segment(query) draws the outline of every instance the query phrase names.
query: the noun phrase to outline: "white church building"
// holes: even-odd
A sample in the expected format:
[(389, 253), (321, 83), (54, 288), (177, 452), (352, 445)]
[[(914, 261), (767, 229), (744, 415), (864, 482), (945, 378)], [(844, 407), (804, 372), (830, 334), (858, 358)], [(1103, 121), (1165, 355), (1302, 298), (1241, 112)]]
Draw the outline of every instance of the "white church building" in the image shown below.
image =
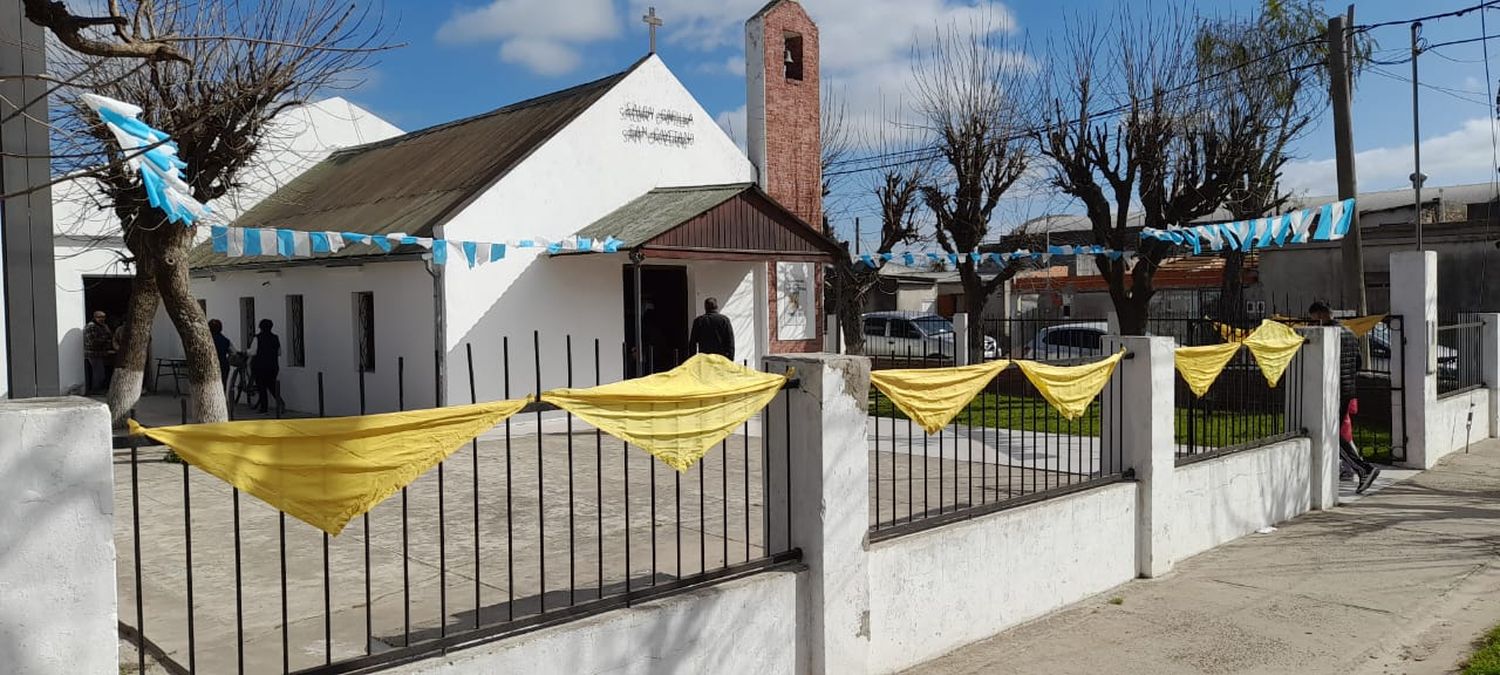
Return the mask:
[[(227, 257), (205, 244), (193, 252), (194, 291), (238, 347), (246, 345), (258, 319), (271, 319), (283, 345), (281, 383), (290, 407), (316, 411), (320, 376), (328, 415), (348, 414), (370, 412), (470, 401), (470, 367), (478, 401), (517, 396), (568, 384), (570, 346), (572, 384), (586, 386), (627, 376), (637, 353), (650, 370), (663, 370), (688, 357), (688, 327), (709, 296), (717, 299), (736, 330), (736, 360), (755, 364), (768, 353), (822, 348), (822, 264), (841, 249), (822, 233), (816, 28), (795, 0), (775, 0), (747, 22), (749, 153), (748, 158), (654, 53), (617, 74), (464, 119), (336, 151), (242, 214), (233, 225), (493, 242), (530, 238), (614, 237), (624, 243), (617, 254), (512, 248), (502, 260), (470, 268), (461, 257), (434, 265), (429, 251), (412, 245), (385, 252), (364, 244), (309, 258)], [(642, 305), (641, 351), (635, 351), (635, 304)]]

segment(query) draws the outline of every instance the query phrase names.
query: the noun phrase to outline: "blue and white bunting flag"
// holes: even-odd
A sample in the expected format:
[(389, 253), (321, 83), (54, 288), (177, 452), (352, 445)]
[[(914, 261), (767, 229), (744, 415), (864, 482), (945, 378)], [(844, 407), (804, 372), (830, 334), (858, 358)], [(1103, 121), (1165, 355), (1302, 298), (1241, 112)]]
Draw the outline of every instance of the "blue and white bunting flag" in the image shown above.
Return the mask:
[(510, 242), (484, 242), (417, 237), (403, 233), (369, 234), (348, 232), (295, 230), (284, 228), (246, 228), (214, 225), (209, 229), (213, 251), (231, 258), (270, 256), (286, 258), (303, 258), (336, 253), (350, 245), (370, 245), (387, 254), (400, 246), (414, 246), (428, 250), (435, 264), (446, 264), (451, 257), (461, 257), (469, 267), (504, 260), (509, 248), (543, 249), (552, 254), (573, 252), (618, 253), (623, 242), (615, 238), (571, 238), (556, 240), (532, 238)]
[(1214, 252), (1224, 248), (1249, 252), (1255, 249), (1305, 243), (1309, 241), (1336, 241), (1342, 239), (1350, 228), (1355, 207), (1355, 199), (1341, 201), (1279, 215), (1239, 221), (1163, 229), (1143, 227), (1141, 239), (1153, 239), (1176, 245), (1192, 245), (1195, 254), (1201, 252), (1200, 240), (1206, 240)]
[(131, 168), (139, 173), (150, 204), (164, 212), (170, 222), (191, 226), (206, 217), (211, 211), (210, 207), (194, 198), (191, 187), (186, 183), (182, 172), (187, 166), (178, 156), (178, 147), (167, 134), (144, 123), (139, 118), (143, 111), (140, 107), (110, 98), (84, 92), (79, 99), (96, 112), (120, 145), (126, 161)]

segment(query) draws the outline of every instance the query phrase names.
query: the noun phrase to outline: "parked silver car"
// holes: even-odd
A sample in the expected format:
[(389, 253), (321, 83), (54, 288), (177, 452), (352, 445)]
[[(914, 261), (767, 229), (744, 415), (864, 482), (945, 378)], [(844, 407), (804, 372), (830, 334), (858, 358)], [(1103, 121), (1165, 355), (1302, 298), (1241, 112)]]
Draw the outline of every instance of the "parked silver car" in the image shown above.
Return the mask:
[(1023, 348), (1021, 358), (1044, 361), (1095, 358), (1103, 358), (1102, 338), (1108, 333), (1108, 323), (1101, 322), (1077, 322), (1044, 327), (1038, 330), (1032, 341)]
[[(888, 311), (862, 314), (866, 356), (899, 357), (954, 359), (956, 354), (954, 326), (951, 321), (937, 314)], [(984, 340), (983, 357), (987, 359), (998, 358), (998, 345), (992, 337), (986, 336)]]

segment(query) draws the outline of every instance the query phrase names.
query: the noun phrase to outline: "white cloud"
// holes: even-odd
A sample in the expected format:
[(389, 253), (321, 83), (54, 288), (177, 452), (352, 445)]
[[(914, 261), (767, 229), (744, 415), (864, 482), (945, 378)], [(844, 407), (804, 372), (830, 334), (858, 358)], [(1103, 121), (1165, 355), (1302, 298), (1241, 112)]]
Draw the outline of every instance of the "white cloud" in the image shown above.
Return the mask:
[(743, 77), (746, 72), (746, 62), (743, 54), (734, 54), (721, 61), (708, 61), (701, 63), (694, 69), (698, 72), (719, 75), (726, 75)]
[(720, 112), (716, 117), (716, 121), (743, 151), (747, 151), (747, 105), (742, 105), (737, 109)]
[[(1425, 185), (1432, 187), (1489, 181), (1495, 176), (1490, 120), (1483, 118), (1466, 120), (1458, 129), (1433, 137), (1425, 138), (1422, 143), (1423, 171), (1428, 177)], [(1359, 186), (1362, 191), (1394, 189), (1409, 186), (1413, 163), (1412, 145), (1375, 148), (1357, 152), (1355, 160)], [(1310, 195), (1335, 194), (1337, 185), (1335, 160), (1323, 159), (1289, 163), (1284, 173), (1283, 183), (1290, 189)]]
[(612, 0), (493, 0), (484, 6), (459, 10), (438, 29), (437, 39), (450, 43), (475, 43), (498, 42), (500, 59), (508, 63), (521, 64), (541, 75), (559, 75), (575, 69), (582, 61), (580, 45), (617, 36), (621, 28)]
[[(934, 31), (951, 26), (964, 30), (975, 28), (993, 33), (1014, 32), (1016, 19), (1003, 4), (989, 0), (822, 0), (804, 5), (819, 27), (821, 76), (830, 91), (841, 97), (848, 108), (849, 127), (867, 141), (876, 130), (907, 137), (915, 135), (906, 101), (910, 96), (911, 62), (914, 47), (933, 38)], [(663, 30), (667, 41), (705, 52), (731, 48), (737, 55), (724, 69), (743, 73), (744, 22), (764, 5), (766, 0), (722, 0), (714, 3), (701, 0), (630, 0), (632, 18), (640, 15), (653, 5), (665, 23)]]

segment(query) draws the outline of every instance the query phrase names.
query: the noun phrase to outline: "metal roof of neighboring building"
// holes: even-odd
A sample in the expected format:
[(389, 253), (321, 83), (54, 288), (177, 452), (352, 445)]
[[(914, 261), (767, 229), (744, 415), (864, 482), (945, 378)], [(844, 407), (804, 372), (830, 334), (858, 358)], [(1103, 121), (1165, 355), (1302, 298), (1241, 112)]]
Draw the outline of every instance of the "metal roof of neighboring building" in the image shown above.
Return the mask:
[(635, 248), (689, 220), (708, 211), (751, 188), (753, 183), (658, 188), (650, 191), (579, 231), (577, 237), (602, 238), (612, 236), (624, 242), (621, 248)]
[(577, 232), (575, 236), (596, 239), (613, 237), (621, 241), (623, 249), (638, 249), (650, 257), (670, 257), (712, 259), (824, 260), (833, 255), (847, 255), (837, 242), (799, 218), (766, 194), (754, 183), (725, 184), (655, 188)]
[[(235, 220), (234, 225), (244, 227), (274, 227), (313, 231), (341, 231), (375, 234), (401, 233), (426, 237), (521, 162), (639, 66), (645, 58), (624, 71), (595, 81), (509, 105), (484, 114), (423, 129), (382, 141), (342, 149), (301, 174)], [(266, 259), (228, 258), (214, 253), (205, 243), (192, 250), (188, 262), (195, 268), (236, 266)], [(343, 258), (374, 254), (379, 249), (357, 244), (326, 257)]]

